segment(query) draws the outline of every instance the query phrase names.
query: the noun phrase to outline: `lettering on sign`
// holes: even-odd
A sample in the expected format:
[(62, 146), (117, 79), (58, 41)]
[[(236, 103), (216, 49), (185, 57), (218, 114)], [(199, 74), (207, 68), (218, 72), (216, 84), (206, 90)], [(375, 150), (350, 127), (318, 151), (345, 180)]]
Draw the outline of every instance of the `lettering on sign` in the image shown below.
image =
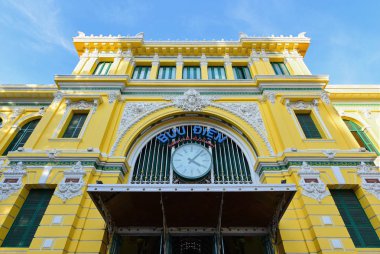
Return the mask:
[(191, 128), (192, 133), (187, 133), (187, 128), (184, 126), (177, 127), (166, 131), (158, 135), (157, 138), (161, 143), (166, 144), (170, 143), (169, 146), (173, 146), (183, 141), (191, 140), (205, 143), (212, 147), (216, 146), (212, 143), (222, 143), (228, 138), (218, 131), (213, 128), (209, 128), (196, 125)]

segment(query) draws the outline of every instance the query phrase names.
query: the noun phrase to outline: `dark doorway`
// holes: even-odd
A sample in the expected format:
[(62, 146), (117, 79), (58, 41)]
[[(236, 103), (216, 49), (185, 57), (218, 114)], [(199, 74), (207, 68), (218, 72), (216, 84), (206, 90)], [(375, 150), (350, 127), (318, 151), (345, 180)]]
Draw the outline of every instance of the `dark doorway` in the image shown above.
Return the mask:
[(224, 236), (223, 239), (223, 245), (224, 249), (223, 254), (246, 254), (251, 253), (260, 254), (264, 254), (268, 253), (265, 247), (265, 241), (264, 237), (260, 236), (255, 237), (249, 236)]
[(159, 254), (161, 253), (160, 248), (161, 250), (161, 237), (159, 236), (122, 236), (120, 240), (121, 240), (120, 246), (117, 252), (117, 253), (140, 254)]

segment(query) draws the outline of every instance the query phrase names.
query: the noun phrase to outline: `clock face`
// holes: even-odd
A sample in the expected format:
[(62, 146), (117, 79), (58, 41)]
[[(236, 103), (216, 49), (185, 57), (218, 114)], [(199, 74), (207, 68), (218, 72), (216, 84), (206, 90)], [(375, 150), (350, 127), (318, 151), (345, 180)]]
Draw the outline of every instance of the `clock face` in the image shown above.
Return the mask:
[(201, 145), (194, 143), (188, 143), (177, 148), (174, 152), (172, 158), (172, 166), (174, 171), (180, 176), (184, 178), (191, 179), (196, 179), (200, 178), (204, 176), (211, 170), (212, 162), (212, 158), (211, 154), (207, 148)]

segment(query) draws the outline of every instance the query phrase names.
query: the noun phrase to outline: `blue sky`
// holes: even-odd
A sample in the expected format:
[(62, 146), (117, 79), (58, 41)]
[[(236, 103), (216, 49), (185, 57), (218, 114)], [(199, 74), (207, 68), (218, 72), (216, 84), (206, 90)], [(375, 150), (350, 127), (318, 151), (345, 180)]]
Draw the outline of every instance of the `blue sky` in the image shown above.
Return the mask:
[(304, 30), (312, 41), (305, 60), (313, 74), (328, 74), (332, 84), (380, 84), (380, 1), (376, 0), (349, 1), (345, 0), (322, 0), (316, 1), (294, 0), (222, 0), (162, 1), (126, 0), (122, 1), (68, 0), (63, 1), (53, 0), (0, 0), (0, 58), (3, 62), (0, 67), (0, 84), (24, 83), (53, 84), (54, 74), (70, 74), (79, 59), (72, 44), (72, 37), (77, 35), (77, 31), (93, 34), (133, 35), (144, 31), (146, 40), (187, 39), (238, 39), (239, 32), (260, 36), (275, 35), (296, 35)]

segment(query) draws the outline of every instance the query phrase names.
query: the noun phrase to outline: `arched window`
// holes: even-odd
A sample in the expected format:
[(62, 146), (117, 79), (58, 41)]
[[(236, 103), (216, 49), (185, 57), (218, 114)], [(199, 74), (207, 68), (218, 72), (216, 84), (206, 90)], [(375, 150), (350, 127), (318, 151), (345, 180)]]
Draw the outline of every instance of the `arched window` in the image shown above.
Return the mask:
[(3, 155), (8, 155), (6, 154), (10, 151), (16, 151), (19, 147), (23, 147), (27, 141), (34, 129), (38, 123), (40, 119), (35, 119), (37, 120), (33, 120), (25, 124), (24, 125), (17, 133), (13, 140), (12, 141), (4, 152)]
[(366, 134), (359, 125), (349, 120), (344, 120), (345, 123), (360, 146), (365, 148), (369, 151), (371, 152), (375, 152), (378, 155), (380, 155), (379, 151), (376, 149), (374, 145)]

